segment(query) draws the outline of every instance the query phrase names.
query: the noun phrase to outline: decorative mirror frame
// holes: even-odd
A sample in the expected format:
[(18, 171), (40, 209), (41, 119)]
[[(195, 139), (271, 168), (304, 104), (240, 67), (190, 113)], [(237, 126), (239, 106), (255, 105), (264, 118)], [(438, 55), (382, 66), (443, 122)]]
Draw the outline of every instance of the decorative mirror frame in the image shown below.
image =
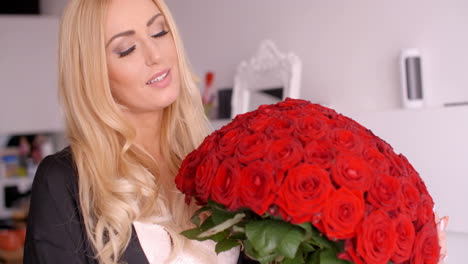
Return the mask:
[(235, 77), (231, 104), (232, 108), (231, 113), (231, 119), (237, 115), (249, 111), (249, 104), (253, 92), (258, 92), (268, 88), (283, 88), (282, 99), (289, 97), (294, 98), (299, 98), (300, 94), (300, 89), (302, 64), (299, 58), (293, 53), (284, 54), (280, 52), (274, 42), (270, 40), (263, 40), (256, 53), (250, 60), (241, 62), (238, 67)]

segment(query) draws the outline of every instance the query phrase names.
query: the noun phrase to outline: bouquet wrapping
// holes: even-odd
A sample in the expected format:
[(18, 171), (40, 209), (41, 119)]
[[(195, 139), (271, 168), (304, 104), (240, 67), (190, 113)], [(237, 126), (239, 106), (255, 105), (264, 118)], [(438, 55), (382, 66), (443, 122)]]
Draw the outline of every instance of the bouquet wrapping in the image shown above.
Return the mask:
[(257, 110), (239, 115), (227, 125), (209, 135), (200, 146), (185, 158), (176, 179), (176, 185), (186, 196), (186, 201), (195, 200), (201, 207), (191, 219), (197, 227), (182, 233), (189, 238), (200, 240), (211, 239), (217, 242), (216, 251), (220, 252), (241, 245), (247, 256), (262, 263), (368, 263), (376, 264), (399, 263), (437, 263), (440, 250), (433, 210), (434, 203), (424, 183), (418, 173), (402, 154), (396, 154), (390, 145), (353, 120), (337, 113), (333, 110), (307, 101), (289, 98), (276, 104), (260, 106)]

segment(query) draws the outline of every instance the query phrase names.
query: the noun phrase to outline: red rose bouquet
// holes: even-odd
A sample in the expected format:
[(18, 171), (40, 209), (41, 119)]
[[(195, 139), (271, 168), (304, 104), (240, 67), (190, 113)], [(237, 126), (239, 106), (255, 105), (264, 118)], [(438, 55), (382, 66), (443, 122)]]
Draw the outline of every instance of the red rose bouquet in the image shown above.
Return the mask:
[[(394, 153), (392, 147), (356, 122), (327, 108), (303, 100), (288, 99), (277, 104), (260, 106), (257, 110), (237, 116), (232, 122), (208, 136), (200, 146), (186, 157), (176, 178), (176, 185), (186, 196), (188, 202), (193, 198), (202, 208), (196, 212), (191, 221), (198, 227), (182, 232), (187, 237), (200, 240), (211, 239), (217, 242), (216, 251), (221, 252), (241, 244), (247, 256), (262, 263), (370, 263), (374, 264), (401, 263), (426, 264), (437, 263), (440, 251), (433, 211), (433, 201), (419, 175), (403, 155)], [(201, 221), (200, 212), (209, 211), (208, 217)]]

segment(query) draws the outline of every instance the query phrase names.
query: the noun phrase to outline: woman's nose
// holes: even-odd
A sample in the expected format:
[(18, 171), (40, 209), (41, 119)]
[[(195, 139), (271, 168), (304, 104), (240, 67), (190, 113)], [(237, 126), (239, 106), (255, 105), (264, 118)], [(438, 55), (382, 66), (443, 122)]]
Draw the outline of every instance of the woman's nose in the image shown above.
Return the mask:
[(145, 62), (147, 66), (150, 66), (159, 63), (161, 59), (161, 50), (159, 46), (155, 41), (149, 40), (147, 41), (146, 41), (144, 45), (145, 47)]

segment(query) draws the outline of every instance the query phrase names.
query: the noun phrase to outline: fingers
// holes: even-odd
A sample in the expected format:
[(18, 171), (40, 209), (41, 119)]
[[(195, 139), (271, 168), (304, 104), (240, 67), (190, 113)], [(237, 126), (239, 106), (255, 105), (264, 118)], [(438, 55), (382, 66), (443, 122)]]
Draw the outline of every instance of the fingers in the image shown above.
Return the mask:
[(436, 220), (438, 230), (439, 244), (441, 248), (439, 260), (438, 264), (444, 264), (444, 262), (447, 256), (446, 234), (445, 231), (447, 227), (449, 218), (445, 216), (440, 219), (439, 220), (437, 215)]

